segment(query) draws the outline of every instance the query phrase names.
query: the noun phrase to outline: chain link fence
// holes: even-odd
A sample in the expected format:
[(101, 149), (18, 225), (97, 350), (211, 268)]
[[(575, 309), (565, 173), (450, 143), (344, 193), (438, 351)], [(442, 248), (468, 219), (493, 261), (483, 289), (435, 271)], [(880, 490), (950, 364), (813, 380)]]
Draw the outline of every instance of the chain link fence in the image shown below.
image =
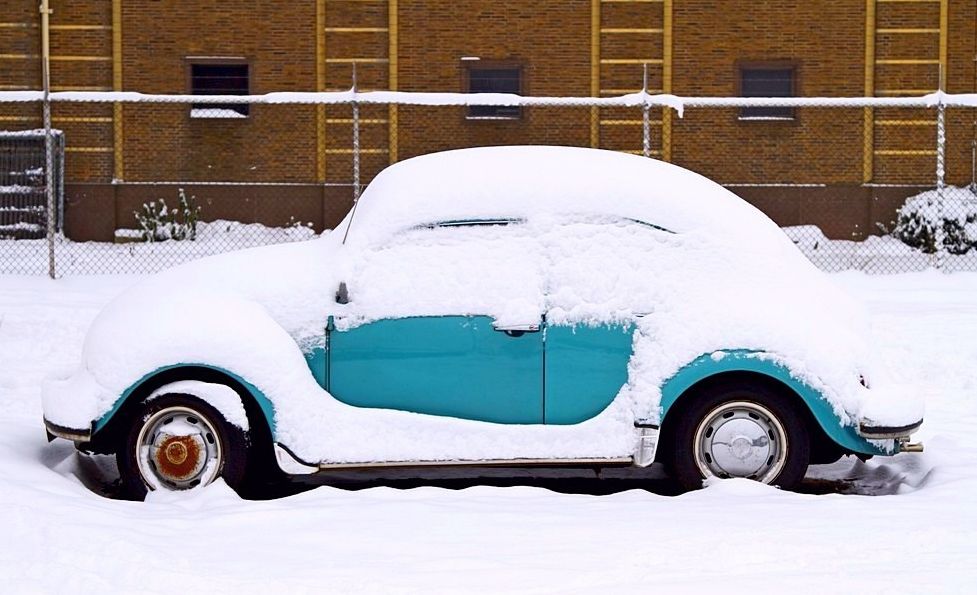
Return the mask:
[[(814, 263), (828, 271), (853, 269), (876, 273), (895, 273), (935, 267), (944, 270), (977, 270), (977, 195), (974, 180), (976, 110), (958, 96), (940, 94), (910, 98), (682, 98), (642, 93), (607, 98), (536, 98), (505, 95), (400, 93), (280, 93), (247, 97), (151, 96), (127, 93), (52, 93), (53, 126), (58, 127), (56, 168), (64, 172), (53, 242), (47, 242), (43, 131), (0, 133), (0, 174), (0, 215), (0, 273), (49, 274), (49, 250), (53, 250), (56, 275), (152, 272), (209, 254), (259, 245), (307, 239), (336, 225), (371, 178), (390, 163), (435, 151), (485, 145), (546, 144), (604, 148), (666, 160), (707, 175), (766, 212)], [(36, 130), (41, 120), (40, 93), (0, 94), (0, 129)], [(16, 147), (25, 138), (40, 139), (41, 155)]]

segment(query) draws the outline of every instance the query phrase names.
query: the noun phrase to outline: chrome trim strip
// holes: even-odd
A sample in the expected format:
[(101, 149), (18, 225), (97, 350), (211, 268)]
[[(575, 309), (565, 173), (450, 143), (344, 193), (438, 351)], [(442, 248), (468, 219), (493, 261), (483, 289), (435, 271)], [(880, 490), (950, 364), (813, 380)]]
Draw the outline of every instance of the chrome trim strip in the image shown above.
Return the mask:
[(390, 461), (347, 463), (319, 463), (319, 470), (371, 468), (422, 467), (453, 466), (569, 466), (586, 465), (629, 465), (633, 463), (633, 457), (623, 457), (621, 458), (592, 458), (570, 459), (534, 459), (530, 458), (512, 459), (454, 460), (434, 461), (430, 460), (418, 461)]

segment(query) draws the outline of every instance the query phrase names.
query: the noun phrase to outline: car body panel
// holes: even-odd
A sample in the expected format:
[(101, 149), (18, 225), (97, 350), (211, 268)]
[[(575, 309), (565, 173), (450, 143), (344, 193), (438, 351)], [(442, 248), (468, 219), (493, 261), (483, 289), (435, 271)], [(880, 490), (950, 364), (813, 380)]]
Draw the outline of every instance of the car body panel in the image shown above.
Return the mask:
[(115, 416), (132, 394), (161, 374), (173, 370), (184, 369), (203, 368), (221, 373), (234, 380), (250, 393), (254, 400), (258, 405), (267, 423), (272, 436), (274, 437), (276, 428), (274, 404), (264, 393), (253, 384), (234, 372), (215, 366), (203, 363), (180, 363), (159, 368), (145, 375), (126, 389), (115, 402), (111, 409), (97, 419), (93, 421), (93, 434), (104, 428)]
[(492, 318), (481, 316), (433, 316), (380, 320), (346, 330), (330, 332), (328, 354), (328, 391), (338, 400), (358, 407), (381, 408), (507, 424), (537, 424), (543, 422), (543, 346), (538, 321), (534, 332), (495, 330)]
[(662, 394), (660, 403), (662, 424), (667, 423), (669, 410), (689, 388), (701, 381), (719, 374), (734, 372), (748, 372), (760, 374), (776, 380), (791, 389), (805, 404), (821, 428), (837, 444), (853, 452), (872, 455), (890, 454), (857, 434), (857, 424), (843, 424), (827, 400), (817, 390), (795, 377), (788, 369), (766, 353), (749, 350), (731, 350), (702, 355), (683, 367), (662, 386)]
[(632, 354), (633, 324), (612, 324), (608, 325), (548, 325), (545, 329), (545, 424), (573, 424), (582, 422), (597, 415), (611, 403), (628, 379), (628, 363)]

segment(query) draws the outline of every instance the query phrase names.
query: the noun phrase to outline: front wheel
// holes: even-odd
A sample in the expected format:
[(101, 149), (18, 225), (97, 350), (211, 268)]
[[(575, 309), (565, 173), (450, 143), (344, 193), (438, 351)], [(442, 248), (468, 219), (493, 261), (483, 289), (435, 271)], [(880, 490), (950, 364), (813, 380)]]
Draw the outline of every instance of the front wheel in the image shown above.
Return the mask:
[(674, 478), (687, 490), (700, 488), (704, 479), (709, 477), (732, 478), (745, 478), (790, 489), (802, 480), (806, 472), (810, 456), (809, 433), (793, 402), (782, 394), (764, 385), (744, 382), (718, 384), (689, 396), (693, 401), (682, 411), (677, 412), (680, 416), (675, 422), (669, 467)]
[(117, 459), (124, 497), (141, 500), (149, 490), (184, 491), (202, 488), (220, 477), (232, 488), (238, 488), (242, 483), (247, 461), (248, 441), (245, 432), (226, 421), (216, 409), (196, 397), (182, 394), (166, 394), (143, 403), (141, 410), (135, 417), (117, 454)]

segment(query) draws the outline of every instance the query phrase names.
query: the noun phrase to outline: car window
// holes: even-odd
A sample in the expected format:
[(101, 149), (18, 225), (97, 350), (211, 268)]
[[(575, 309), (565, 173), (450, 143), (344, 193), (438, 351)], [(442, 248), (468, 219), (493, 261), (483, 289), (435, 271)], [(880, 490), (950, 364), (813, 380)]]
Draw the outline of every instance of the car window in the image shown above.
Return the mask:
[(517, 324), (539, 320), (542, 313), (544, 263), (539, 243), (527, 227), (518, 222), (507, 220), (503, 223), (490, 222), (437, 224), (409, 230), (395, 236), (387, 243), (365, 250), (357, 256), (348, 283), (350, 310), (356, 315), (370, 319), (441, 315), (485, 315)]

